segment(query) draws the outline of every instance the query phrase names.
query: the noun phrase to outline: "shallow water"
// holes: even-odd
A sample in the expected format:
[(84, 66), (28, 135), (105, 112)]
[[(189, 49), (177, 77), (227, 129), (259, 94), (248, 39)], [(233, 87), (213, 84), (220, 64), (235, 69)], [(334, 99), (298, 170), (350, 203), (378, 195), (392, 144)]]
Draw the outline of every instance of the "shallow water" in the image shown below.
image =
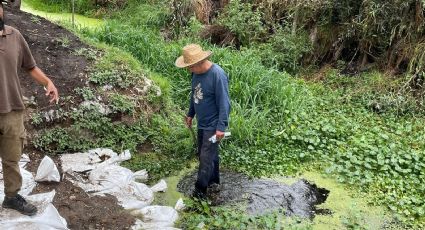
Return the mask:
[[(301, 197), (306, 202), (302, 205), (298, 205), (297, 209), (289, 211), (293, 215), (297, 215), (297, 210), (301, 210), (308, 217), (314, 217), (314, 211), (320, 211), (326, 214), (332, 213), (332, 215), (317, 215), (313, 222), (313, 229), (345, 229), (347, 223), (360, 223), (363, 228), (368, 229), (382, 229), (386, 222), (390, 222), (393, 217), (387, 215), (384, 207), (374, 206), (369, 205), (370, 199), (364, 194), (360, 194), (356, 188), (351, 188), (343, 185), (336, 182), (334, 178), (325, 177), (323, 173), (311, 172), (307, 172), (300, 176), (306, 178), (331, 191), (325, 202), (319, 205), (320, 209), (311, 208), (310, 204), (315, 203)], [(309, 185), (296, 178), (279, 177), (271, 184), (267, 178), (265, 183), (271, 186), (244, 186), (239, 183), (250, 179), (248, 178), (239, 178), (243, 181), (235, 182), (232, 181), (233, 176), (231, 175), (227, 184), (225, 178), (226, 174), (222, 174), (223, 178), (223, 188), (219, 195), (217, 203), (230, 204), (240, 202), (250, 203), (249, 196), (257, 200), (252, 202), (259, 205), (253, 207), (251, 211), (255, 213), (255, 207), (268, 207), (273, 208), (284, 207), (292, 207), (291, 205), (279, 204), (283, 200), (291, 197), (296, 200), (298, 197), (292, 193), (298, 191), (297, 188), (308, 191), (312, 190)], [(161, 198), (156, 200), (160, 204), (169, 205), (173, 206), (177, 200), (183, 195), (177, 189), (177, 185), (179, 181), (184, 175), (179, 175), (165, 179), (169, 186), (166, 193), (157, 193)], [(54, 21), (71, 22), (71, 14), (67, 13), (49, 13), (35, 10), (23, 2), (23, 11), (38, 15)], [(88, 18), (77, 14), (76, 19), (77, 25), (82, 27), (93, 28), (102, 26), (104, 20)], [(179, 184), (179, 190), (183, 193), (187, 195), (191, 193), (197, 175), (192, 173), (192, 177), (183, 179)], [(276, 200), (267, 201), (267, 197), (260, 197), (266, 191), (277, 192)], [(291, 187), (293, 183), (301, 181), (296, 188)], [(302, 191), (300, 192), (308, 197), (312, 196)], [(235, 194), (232, 190), (232, 188), (240, 192)], [(309, 209), (304, 211), (303, 206)], [(266, 200), (264, 204), (259, 201)], [(234, 175), (238, 178), (242, 175)], [(265, 179), (258, 179), (259, 182)], [(230, 186), (240, 186), (234, 188)], [(266, 192), (265, 196), (270, 196)], [(321, 200), (316, 198), (314, 200)]]
[[(21, 10), (38, 16), (43, 17), (51, 21), (70, 23), (72, 23), (72, 14), (70, 13), (54, 13), (46, 12), (34, 9), (28, 4), (23, 1), (21, 6)], [(86, 17), (78, 14), (74, 14), (75, 18), (74, 17), (75, 25), (78, 27), (93, 29), (94, 29), (103, 25), (104, 21), (102, 19), (98, 19)]]

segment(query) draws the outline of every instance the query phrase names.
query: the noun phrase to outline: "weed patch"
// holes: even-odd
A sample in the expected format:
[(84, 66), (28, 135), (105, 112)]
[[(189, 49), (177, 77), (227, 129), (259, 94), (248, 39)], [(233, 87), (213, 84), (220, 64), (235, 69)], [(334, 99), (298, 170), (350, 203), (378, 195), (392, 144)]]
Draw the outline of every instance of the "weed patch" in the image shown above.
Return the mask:
[[(209, 44), (201, 44), (214, 52), (212, 60), (222, 66), (229, 75), (232, 110), (230, 124), (231, 138), (223, 143), (221, 158), (224, 165), (253, 176), (265, 176), (294, 173), (304, 166), (314, 164), (343, 183), (351, 185), (362, 192), (374, 194), (374, 203), (383, 205), (394, 212), (402, 222), (419, 229), (424, 227), (425, 155), (423, 119), (412, 116), (416, 110), (408, 103), (404, 104), (405, 98), (392, 97), (379, 99), (379, 92), (362, 94), (374, 89), (367, 80), (376, 77), (370, 76), (360, 81), (335, 75), (328, 79), (328, 85), (310, 84), (293, 78), (288, 74), (263, 65), (254, 48), (243, 48), (239, 51), (215, 47)], [(166, 176), (192, 157), (192, 144), (189, 132), (183, 127), (181, 108), (187, 108), (190, 89), (189, 74), (184, 70), (176, 69), (173, 64), (176, 57), (180, 55), (180, 48), (193, 39), (187, 38), (166, 42), (159, 31), (173, 15), (167, 8), (167, 4), (154, 2), (135, 4), (108, 20), (104, 27), (95, 32), (83, 31), (84, 36), (126, 50), (147, 68), (159, 75), (160, 89), (165, 88), (169, 99), (161, 100), (167, 107), (147, 122), (132, 126), (119, 125), (115, 127), (111, 117), (86, 114), (76, 117), (76, 133), (85, 135), (83, 128), (98, 137), (99, 143), (118, 149), (129, 148), (133, 150), (146, 139), (154, 145), (154, 152), (136, 157), (126, 165), (133, 169), (149, 168), (155, 176)], [(122, 90), (138, 84), (141, 75), (148, 74), (136, 66), (137, 61), (130, 61), (124, 56), (113, 56), (99, 61), (90, 78), (92, 83), (102, 85), (110, 84)], [(251, 220), (243, 214), (229, 217), (229, 211), (211, 208), (207, 205), (196, 206), (192, 205), (190, 210), (196, 209), (196, 214), (186, 216), (180, 226), (191, 226), (203, 222), (209, 226), (228, 224), (229, 228), (248, 228), (248, 223), (262, 227), (271, 227), (261, 220)], [(46, 140), (40, 146), (48, 146), (53, 136), (63, 136), (63, 140), (53, 142), (51, 149), (66, 149), (76, 138), (69, 138), (74, 132), (65, 127), (45, 135)], [(387, 111), (379, 114), (367, 107), (372, 97), (388, 102)], [(115, 106), (128, 113), (129, 103), (120, 95)], [(352, 219), (347, 219), (346, 227), (354, 227), (360, 222), (353, 213)], [(290, 52), (303, 52), (308, 49), (294, 45)], [(365, 85), (365, 91), (356, 93), (347, 88), (360, 89), (360, 84)], [(296, 59), (297, 55), (288, 57), (283, 64), (289, 64)], [(276, 43), (267, 48), (274, 52), (280, 48)], [(276, 224), (275, 215), (264, 218)], [(75, 143), (71, 146), (85, 146), (91, 143)], [(154, 95), (150, 101), (157, 102)], [(275, 58), (277, 64), (283, 62)], [(122, 136), (115, 139), (115, 135)]]

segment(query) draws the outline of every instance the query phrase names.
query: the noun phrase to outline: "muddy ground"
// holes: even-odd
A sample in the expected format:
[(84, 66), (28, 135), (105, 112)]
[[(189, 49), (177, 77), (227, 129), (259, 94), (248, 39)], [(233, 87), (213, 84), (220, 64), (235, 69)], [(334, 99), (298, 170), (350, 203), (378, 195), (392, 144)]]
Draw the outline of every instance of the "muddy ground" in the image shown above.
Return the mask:
[[(69, 96), (74, 97), (74, 104), (82, 100), (75, 96), (74, 89), (86, 85), (87, 69), (91, 63), (85, 57), (76, 55), (75, 50), (89, 47), (83, 43), (77, 37), (65, 29), (42, 18), (24, 12), (12, 11), (6, 8), (5, 13), (6, 24), (15, 27), (21, 32), (28, 43), (38, 66), (53, 80), (62, 98)], [(75, 186), (69, 181), (65, 179), (59, 183), (38, 184), (33, 193), (47, 192), (56, 189), (56, 195), (53, 203), (60, 213), (66, 220), (70, 229), (128, 229), (134, 224), (135, 220), (130, 214), (117, 204), (117, 200), (112, 196), (99, 197), (101, 196), (90, 197), (80, 188)], [(32, 127), (29, 121), (30, 114), (35, 111), (47, 111), (58, 105), (50, 105), (42, 87), (34, 82), (29, 75), (21, 71), (20, 78), (24, 96), (35, 99), (35, 105), (27, 106), (26, 126), (30, 143), (32, 136), (41, 129)], [(23, 151), (30, 156), (31, 162), (26, 168), (35, 175), (38, 166), (44, 154), (34, 149), (30, 144)], [(57, 107), (65, 109), (72, 107), (72, 103), (62, 101)], [(60, 168), (58, 157), (51, 156), (56, 162)]]
[[(212, 186), (208, 189), (207, 194), (213, 205), (226, 205), (230, 206), (234, 205), (240, 208), (243, 207), (248, 214), (253, 216), (266, 214), (273, 211), (284, 210), (285, 215), (290, 216), (295, 216), (303, 218), (313, 219), (316, 214), (330, 214), (332, 210), (325, 210), (316, 208), (316, 206), (325, 202), (328, 196), (330, 191), (324, 188), (318, 187), (314, 184), (302, 179), (288, 185), (269, 179), (256, 179), (250, 178), (246, 175), (228, 170), (221, 170), (220, 175), (220, 186)], [(184, 176), (177, 186), (178, 190), (187, 196), (191, 196), (197, 176), (197, 170), (194, 171)]]

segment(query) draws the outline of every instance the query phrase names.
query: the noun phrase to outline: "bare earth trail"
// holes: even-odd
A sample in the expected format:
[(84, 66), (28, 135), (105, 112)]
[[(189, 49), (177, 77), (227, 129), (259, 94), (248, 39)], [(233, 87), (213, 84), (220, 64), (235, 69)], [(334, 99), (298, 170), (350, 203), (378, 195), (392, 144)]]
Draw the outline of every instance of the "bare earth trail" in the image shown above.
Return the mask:
[[(29, 123), (30, 114), (36, 111), (48, 111), (55, 108), (68, 109), (81, 100), (74, 93), (75, 88), (86, 86), (87, 68), (91, 63), (83, 56), (75, 55), (76, 50), (89, 47), (69, 31), (40, 17), (23, 12), (12, 11), (6, 7), (5, 12), (6, 24), (16, 28), (21, 32), (27, 41), (38, 66), (53, 80), (59, 91), (61, 98), (73, 97), (72, 102), (62, 100), (58, 105), (50, 105), (44, 94), (43, 88), (32, 80), (30, 76), (21, 71), (20, 76), (21, 86), (25, 97), (29, 98), (34, 97), (35, 105), (27, 106), (26, 127), (28, 131), (28, 139), (29, 143), (36, 132), (41, 131), (43, 127), (34, 127)], [(109, 196), (102, 197), (98, 196), (90, 197), (80, 188), (75, 186), (65, 178), (61, 183), (49, 184), (38, 184), (33, 193), (47, 192), (56, 189), (56, 194), (53, 204), (67, 221), (70, 229), (128, 229), (134, 224), (135, 218), (117, 204), (116, 198)], [(35, 175), (38, 166), (44, 154), (34, 149), (30, 144), (23, 151), (30, 156), (31, 162), (26, 168)], [(51, 156), (60, 169), (58, 157)]]

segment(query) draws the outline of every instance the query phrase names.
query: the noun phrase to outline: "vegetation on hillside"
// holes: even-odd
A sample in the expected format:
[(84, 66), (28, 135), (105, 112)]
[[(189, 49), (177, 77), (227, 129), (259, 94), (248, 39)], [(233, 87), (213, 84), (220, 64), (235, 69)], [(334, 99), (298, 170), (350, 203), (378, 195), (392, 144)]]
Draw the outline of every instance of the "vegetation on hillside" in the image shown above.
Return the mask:
[(89, 16), (97, 17), (106, 16), (111, 12), (119, 10), (124, 8), (127, 6), (128, 0), (24, 0), (37, 9), (49, 12), (71, 12), (74, 6), (74, 11), (77, 13)]
[[(170, 100), (170, 86), (167, 80), (147, 69), (142, 69), (140, 63), (129, 54), (118, 49), (98, 44), (92, 44), (97, 47), (93, 49), (82, 48), (74, 51), (77, 55), (83, 55), (95, 62), (89, 71), (87, 87), (75, 88), (75, 95), (64, 98), (71, 106), (71, 110), (58, 109), (55, 123), (60, 125), (50, 125), (37, 134), (33, 142), (34, 146), (46, 153), (55, 154), (83, 151), (95, 148), (110, 148), (117, 152), (121, 152), (127, 149), (133, 153), (132, 161), (127, 163), (128, 167), (144, 168), (150, 172), (150, 180), (153, 181), (171, 174), (189, 164), (193, 156), (192, 141), (188, 132), (181, 121), (183, 116)], [(46, 126), (43, 116), (44, 112), (32, 113), (31, 120), (32, 125), (36, 127)], [(179, 139), (179, 142), (163, 142), (167, 139)]]
[[(346, 1), (220, 1), (218, 13), (201, 17), (202, 11), (184, 1), (133, 0), (129, 7), (117, 12), (98, 31), (82, 30), (78, 32), (84, 36), (126, 51), (136, 58), (142, 70), (147, 69), (167, 86), (168, 96), (164, 103), (165, 109), (149, 123), (131, 127), (151, 141), (154, 146), (149, 169), (161, 175), (163, 167), (156, 167), (155, 163), (164, 164), (161, 158), (173, 159), (172, 164), (178, 164), (188, 159), (191, 146), (189, 135), (182, 125), (181, 117), (189, 99), (189, 74), (184, 70), (176, 69), (173, 64), (183, 45), (192, 42), (198, 42), (215, 53), (211, 59), (221, 65), (229, 75), (232, 106), (230, 129), (233, 137), (222, 144), (222, 162), (226, 166), (253, 176), (265, 176), (296, 173), (308, 167), (329, 173), (339, 181), (373, 197), (372, 203), (386, 206), (396, 216), (394, 222), (400, 221), (410, 228), (423, 228), (425, 223), (425, 159), (423, 90), (421, 80), (423, 76), (423, 1), (407, 1), (390, 3), (376, 0)], [(208, 31), (229, 32), (238, 42), (230, 43), (240, 50), (216, 46), (203, 39)], [(113, 96), (116, 109), (132, 114), (141, 107), (125, 97), (128, 92), (123, 90)], [(126, 148), (137, 149), (137, 144), (144, 141), (127, 134), (128, 129), (124, 127), (121, 142), (102, 136), (101, 140), (109, 140)], [(308, 81), (293, 77), (290, 73), (299, 73), (303, 63), (321, 65), (330, 62), (334, 68), (323, 68), (318, 71), (302, 69), (301, 73)], [(91, 79), (95, 79), (94, 83), (103, 85), (102, 81), (117, 76), (97, 72)], [(147, 166), (139, 157), (128, 165), (136, 170)], [(276, 217), (271, 215), (262, 219), (255, 219), (260, 227)], [(385, 75), (382, 70), (407, 73), (397, 77)], [(378, 67), (375, 71), (357, 72), (374, 63)], [(207, 206), (200, 209), (202, 217), (212, 214)], [(231, 214), (219, 209), (213, 212), (224, 218)], [(353, 62), (356, 71), (349, 70)], [(210, 33), (211, 42), (217, 38)], [(42, 142), (39, 147), (49, 146)], [(219, 30), (222, 25), (228, 30)], [(150, 104), (155, 107), (157, 100)]]
[[(226, 0), (173, 0), (174, 12), (174, 19), (177, 25), (186, 26), (190, 15), (195, 15), (198, 20), (207, 25), (202, 34), (217, 44), (223, 45), (252, 46), (259, 43), (266, 43), (259, 48), (269, 56), (262, 61), (266, 66), (276, 66), (282, 70), (294, 70), (293, 63), (320, 65), (326, 63), (343, 62), (349, 67), (355, 66), (355, 70), (363, 70), (375, 66), (393, 73), (407, 72), (419, 74), (423, 77), (425, 45), (425, 12), (423, 0), (397, 0), (393, 1), (367, 0), (358, 1), (352, 0), (341, 1), (337, 0)], [(226, 37), (221, 35), (227, 31)]]

